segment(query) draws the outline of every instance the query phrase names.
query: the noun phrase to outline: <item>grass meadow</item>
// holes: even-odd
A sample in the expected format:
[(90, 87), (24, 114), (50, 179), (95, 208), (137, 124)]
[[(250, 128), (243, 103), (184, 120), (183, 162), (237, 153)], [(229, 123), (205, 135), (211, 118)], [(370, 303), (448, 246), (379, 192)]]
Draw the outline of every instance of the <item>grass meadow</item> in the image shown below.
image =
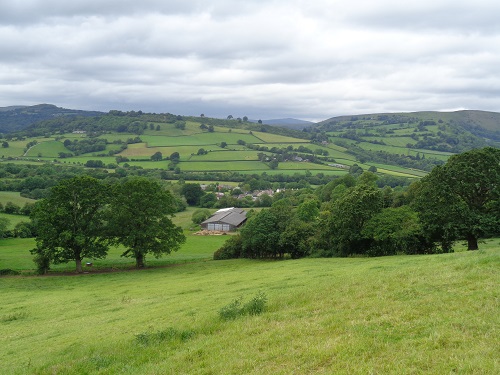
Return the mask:
[[(201, 261), (127, 272), (93, 273), (76, 276), (0, 277), (2, 300), (0, 306), (0, 374), (366, 374), (495, 374), (500, 372), (498, 352), (500, 341), (499, 281), (500, 243), (496, 238), (482, 245), (482, 250), (438, 255), (260, 261), (255, 260)], [(227, 321), (220, 319), (219, 310), (240, 297), (245, 303), (261, 292), (268, 298), (263, 314), (239, 316)], [(203, 246), (197, 245), (184, 254), (206, 251), (215, 244)]]

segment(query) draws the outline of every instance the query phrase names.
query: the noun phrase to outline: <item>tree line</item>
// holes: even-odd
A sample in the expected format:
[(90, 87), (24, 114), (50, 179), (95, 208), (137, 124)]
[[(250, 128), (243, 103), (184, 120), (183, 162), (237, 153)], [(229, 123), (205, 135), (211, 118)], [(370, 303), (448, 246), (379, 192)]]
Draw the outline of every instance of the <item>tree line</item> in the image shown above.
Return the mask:
[(289, 197), (274, 202), (270, 208), (257, 212), (249, 212), (247, 223), (236, 236), (231, 237), (214, 255), (215, 259), (246, 257), (251, 258), (281, 258), (287, 255), (293, 258), (308, 256), (349, 256), (361, 254), (371, 256), (391, 255), (400, 253), (415, 254), (450, 252), (454, 242), (465, 239), (469, 250), (477, 250), (479, 238), (500, 235), (500, 149), (483, 148), (452, 156), (445, 165), (436, 167), (425, 177), (415, 182), (402, 194), (396, 194), (388, 187), (381, 189), (376, 186), (377, 176), (366, 171), (357, 178), (347, 175), (317, 189), (313, 195), (305, 196), (298, 205), (294, 205)]

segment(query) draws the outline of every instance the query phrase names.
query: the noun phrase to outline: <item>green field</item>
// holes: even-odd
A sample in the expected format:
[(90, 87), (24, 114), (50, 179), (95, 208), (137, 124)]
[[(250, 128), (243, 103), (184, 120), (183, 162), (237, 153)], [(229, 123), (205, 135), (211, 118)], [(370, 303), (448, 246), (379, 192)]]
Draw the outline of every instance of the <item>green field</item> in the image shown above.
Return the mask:
[(266, 171), (270, 169), (266, 164), (258, 161), (225, 161), (215, 162), (205, 161), (207, 162), (199, 161), (192, 161), (187, 162), (180, 162), (179, 165), (182, 171), (199, 171), (203, 172), (208, 171), (236, 171), (255, 170)]
[(32, 147), (27, 151), (26, 156), (29, 157), (35, 157), (39, 156), (40, 157), (57, 158), (60, 152), (71, 153), (71, 151), (66, 148), (62, 142), (56, 141), (44, 141)]
[(20, 215), (7, 214), (2, 212), (0, 212), (0, 218), (4, 218), (8, 220), (10, 225), (6, 228), (9, 230), (14, 229), (14, 228), (18, 223), (23, 222), (30, 222), (30, 218), (28, 216)]
[[(0, 331), (3, 337), (0, 347), (0, 373), (5, 374), (361, 374), (495, 374), (500, 372), (498, 349), (500, 345), (500, 308), (498, 296), (500, 257), (500, 244), (497, 238), (482, 246), (485, 250), (437, 255), (360, 258), (308, 259), (280, 261), (239, 260), (194, 262), (168, 267), (125, 272), (99, 273), (75, 276), (23, 277), (1, 277)], [(217, 312), (241, 296), (246, 303), (261, 291), (267, 298), (267, 308), (261, 315), (240, 317), (230, 321), (221, 320)], [(199, 259), (215, 244), (207, 244), (203, 250), (195, 246), (184, 254)]]
[(248, 143), (257, 143), (261, 141), (253, 135), (229, 132), (214, 132), (210, 133), (206, 132), (191, 135), (189, 136), (167, 137), (163, 136), (143, 135), (142, 134), (141, 139), (146, 142), (148, 147), (171, 146), (201, 146), (218, 145), (223, 141), (229, 144), (237, 144), (237, 140), (242, 140)]
[(23, 206), (27, 203), (33, 203), (36, 201), (34, 200), (29, 198), (21, 197), (19, 192), (0, 191), (0, 202), (4, 205), (9, 201), (17, 205), (22, 207)]

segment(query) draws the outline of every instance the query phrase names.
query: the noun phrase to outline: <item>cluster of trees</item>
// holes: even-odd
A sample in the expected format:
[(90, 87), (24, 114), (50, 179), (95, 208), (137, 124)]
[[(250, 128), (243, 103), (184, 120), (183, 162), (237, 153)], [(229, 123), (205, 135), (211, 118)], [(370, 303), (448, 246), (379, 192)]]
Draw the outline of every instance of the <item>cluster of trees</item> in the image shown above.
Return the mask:
[(135, 258), (137, 267), (144, 267), (146, 254), (153, 254), (156, 258), (177, 250), (185, 240), (182, 229), (172, 224), (171, 217), (177, 210), (175, 199), (168, 190), (164, 190), (158, 181), (139, 177), (128, 179), (111, 185), (89, 176), (77, 176), (60, 182), (51, 189), (47, 197), (37, 201), (30, 216), (36, 233), (36, 248), (32, 250), (39, 273), (46, 273), (51, 265), (75, 260), (77, 272), (82, 272), (82, 259), (87, 258), (104, 258), (110, 245), (122, 245), (125, 249), (122, 256)]
[(458, 240), (467, 240), (469, 250), (478, 249), (478, 238), (500, 234), (500, 149), (484, 148), (453, 156), (444, 166), (437, 167), (423, 179), (412, 184), (404, 193), (396, 194), (389, 186), (381, 189), (376, 186), (376, 175), (366, 171), (356, 179), (351, 175), (340, 178), (316, 190), (314, 198), (306, 199), (296, 207), (286, 198), (274, 202), (271, 208), (249, 216), (246, 226), (213, 255), (217, 260), (233, 257), (268, 258), (283, 257), (286, 253), (295, 258), (308, 255), (325, 256), (348, 256), (356, 254), (375, 256), (401, 253), (410, 254), (445, 252), (452, 251), (452, 244)]
[(67, 138), (63, 143), (66, 148), (70, 150), (76, 155), (87, 153), (104, 151), (106, 149), (107, 141), (106, 139), (94, 138), (86, 138), (82, 139), (76, 139), (72, 140)]

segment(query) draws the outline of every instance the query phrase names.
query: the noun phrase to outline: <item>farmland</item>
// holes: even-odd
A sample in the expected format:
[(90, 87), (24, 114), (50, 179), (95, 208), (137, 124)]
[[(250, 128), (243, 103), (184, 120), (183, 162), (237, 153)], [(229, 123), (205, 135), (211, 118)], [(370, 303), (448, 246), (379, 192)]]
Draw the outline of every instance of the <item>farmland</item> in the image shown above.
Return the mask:
[[(386, 232), (420, 240), (417, 213), (409, 210), (404, 183), (425, 176), (433, 166), (444, 162), (460, 148), (482, 142), (468, 134), (456, 136), (450, 130), (456, 117), (423, 113), (420, 118), (363, 115), (330, 120), (302, 132), (236, 121), (115, 111), (90, 118), (60, 118), (37, 125), (21, 134), (6, 136), (2, 141), (0, 179), (1, 190), (0, 203), (12, 202), (20, 207), (46, 195), (58, 181), (86, 173), (100, 183), (105, 191), (129, 177), (146, 176), (159, 181), (155, 190), (168, 189), (176, 200), (174, 221), (188, 238), (178, 251), (158, 259), (147, 254), (145, 269), (134, 269), (135, 259), (121, 256), (125, 248), (112, 245), (105, 259), (83, 258), (84, 274), (75, 275), (75, 263), (50, 264), (49, 275), (36, 276), (32, 253), (34, 238), (1, 238), (0, 243), (0, 268), (7, 276), (0, 277), (2, 300), (0, 307), (0, 374), (102, 373), (156, 374), (200, 373), (256, 374), (449, 373), (479, 374), (500, 372), (497, 349), (500, 345), (498, 292), (500, 239), (486, 236), (478, 251), (466, 251), (461, 237), (451, 253), (443, 254), (437, 247), (419, 248), (415, 255), (404, 255), (406, 242), (378, 236)], [(211, 186), (202, 197), (214, 196), (208, 207), (235, 201), (226, 184), (251, 192), (263, 182), (274, 188), (288, 182), (296, 185), (276, 194), (272, 209), (257, 208), (241, 232), (247, 239), (274, 239), (273, 250), (286, 246), (282, 260), (250, 259), (213, 260), (213, 254), (230, 236), (197, 236), (191, 218), (196, 207), (184, 207), (191, 188), (203, 183)], [(221, 312), (259, 297), (264, 309), (224, 319)], [(353, 250), (341, 258), (318, 258), (341, 253), (309, 252), (313, 247), (324, 244), (328, 249)], [(303, 239), (308, 257), (297, 260), (289, 249)], [(377, 174), (380, 181), (396, 180), (397, 189), (376, 185), (373, 174), (361, 174), (368, 169)], [(29, 217), (0, 212), (0, 218), (8, 218), (11, 228)], [(377, 257), (365, 250), (385, 250), (394, 256)], [(354, 226), (361, 214), (368, 218), (363, 226)], [(347, 236), (361, 233), (369, 244)], [(251, 195), (238, 203), (248, 203), (254, 206)], [(425, 206), (431, 193), (418, 200)], [(282, 242), (291, 234), (294, 241)], [(217, 201), (216, 194), (227, 192)], [(494, 228), (489, 235), (499, 236)]]
[[(107, 168), (125, 167), (115, 161), (116, 157), (128, 159), (128, 166), (150, 169), (168, 170), (175, 167), (181, 172), (217, 172), (264, 173), (290, 175), (299, 172), (309, 171), (314, 174), (339, 175), (347, 173), (350, 166), (357, 164), (365, 169), (376, 165), (379, 174), (413, 178), (422, 176), (426, 173), (417, 162), (412, 169), (405, 165), (397, 165), (392, 161), (388, 163), (378, 160), (365, 160), (352, 150), (353, 146), (371, 153), (382, 151), (399, 155), (399, 159), (425, 157), (431, 161), (444, 162), (453, 153), (411, 148), (409, 144), (416, 144), (410, 129), (386, 126), (381, 123), (377, 129), (396, 133), (397, 137), (378, 135), (364, 135), (362, 141), (345, 138), (343, 130), (327, 132), (328, 141), (312, 141), (308, 133), (279, 130), (275, 128), (220, 120), (193, 118), (173, 122), (162, 116), (155, 117), (153, 122), (141, 121), (141, 117), (130, 118), (107, 115), (95, 121), (97, 126), (105, 127), (96, 137), (106, 142), (106, 146), (99, 151), (73, 152), (65, 146), (69, 142), (74, 144), (90, 140), (96, 136), (80, 130), (76, 132), (47, 131), (45, 136), (26, 136), (9, 139), (8, 146), (2, 149), (3, 160), (21, 163), (42, 163), (47, 162), (74, 165), (84, 165), (90, 160), (101, 160)], [(174, 152), (180, 156), (175, 166), (170, 165), (169, 158)], [(162, 162), (151, 162), (151, 156), (161, 152)], [(330, 164), (343, 164), (345, 168), (334, 167)], [(272, 159), (278, 159), (279, 163), (271, 166)], [(204, 123), (215, 122), (209, 129)], [(284, 152), (288, 159), (282, 161)], [(144, 115), (145, 119), (150, 119), (151, 115)], [(292, 158), (298, 158), (303, 161), (298, 162)]]

